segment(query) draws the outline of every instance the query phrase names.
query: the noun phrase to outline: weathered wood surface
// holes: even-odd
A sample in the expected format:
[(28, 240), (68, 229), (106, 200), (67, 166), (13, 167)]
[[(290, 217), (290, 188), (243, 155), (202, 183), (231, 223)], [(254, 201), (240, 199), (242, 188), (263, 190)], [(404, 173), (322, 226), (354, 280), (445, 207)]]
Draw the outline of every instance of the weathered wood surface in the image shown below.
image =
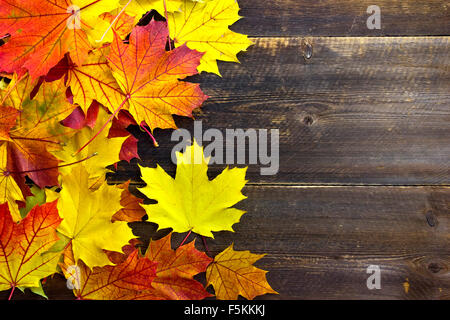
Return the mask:
[[(269, 254), (257, 264), (268, 271), (269, 282), (281, 294), (261, 297), (269, 299), (450, 299), (450, 188), (449, 146), (450, 132), (450, 37), (448, 3), (441, 1), (382, 1), (378, 3), (382, 10), (382, 30), (368, 30), (365, 24), (367, 3), (363, 1), (273, 1), (269, 7), (265, 1), (241, 0), (243, 19), (232, 28), (250, 34), (256, 44), (240, 56), (241, 64), (220, 63), (223, 78), (205, 74), (195, 77), (210, 98), (195, 118), (203, 121), (203, 129), (249, 128), (280, 129), (280, 172), (274, 176), (260, 176), (258, 165), (249, 167), (249, 186), (244, 190), (248, 198), (238, 206), (248, 212), (235, 227), (236, 233), (219, 233), (209, 244), (211, 252), (216, 253), (234, 241), (236, 249)], [(175, 167), (170, 160), (170, 152), (175, 143), (170, 141), (171, 131), (154, 131), (161, 147), (155, 149), (145, 134), (135, 128), (134, 132), (140, 139), (140, 153), (145, 166), (154, 166), (157, 162), (173, 175)], [(115, 183), (130, 179), (136, 185), (143, 185), (134, 161), (131, 165), (123, 163), (108, 181)], [(382, 271), (382, 290), (368, 290), (366, 269), (370, 264), (379, 265)], [(147, 239), (154, 231), (155, 226), (143, 223), (134, 225), (137, 234)], [(177, 118), (178, 126), (192, 130), (192, 120)], [(210, 171), (212, 178), (224, 166), (213, 166)], [(312, 56), (307, 60), (306, 44), (312, 46)], [(405, 35), (409, 37), (371, 37), (381, 35)], [(179, 243), (183, 234), (173, 240)]]
[[(209, 250), (216, 254), (234, 241), (236, 250), (249, 250), (268, 255), (257, 263), (261, 268), (269, 270), (268, 279), (280, 296), (269, 295), (263, 298), (288, 299), (429, 299), (450, 298), (450, 188), (422, 187), (281, 187), (251, 186), (243, 192), (249, 197), (236, 207), (249, 210), (234, 228), (236, 232), (219, 232), (213, 240), (208, 240)], [(368, 276), (366, 269), (371, 264), (381, 266), (381, 290), (368, 290), (366, 284)], [(142, 225), (136, 227), (136, 234), (144, 236), (152, 231), (154, 227)], [(175, 244), (181, 243), (183, 234), (174, 239)], [(409, 284), (408, 294), (404, 288), (404, 282)]]
[[(299, 38), (255, 38), (256, 45), (240, 56), (242, 64), (221, 64), (223, 79), (206, 73), (195, 78), (210, 97), (195, 118), (203, 121), (203, 129), (216, 128), (225, 133), (226, 128), (280, 129), (280, 172), (274, 176), (260, 176), (260, 165), (250, 165), (248, 178), (253, 183), (335, 184), (428, 185), (450, 185), (450, 37), (412, 37), (344, 38), (320, 37), (307, 39), (313, 48), (313, 56), (306, 61), (302, 53), (305, 39)], [(154, 166), (156, 162), (173, 172), (170, 153), (176, 142), (170, 142), (171, 131), (155, 130), (155, 136), (162, 146), (154, 148), (151, 141), (137, 130), (141, 142), (140, 151), (144, 166)], [(135, 181), (140, 181), (137, 165), (123, 164), (111, 181), (116, 182), (130, 177)], [(179, 118), (178, 126), (192, 129), (192, 120)]]
[[(233, 30), (245, 32), (251, 35), (260, 37), (287, 36), (377, 36), (384, 35), (388, 36), (421, 35), (450, 35), (450, 2), (445, 0), (342, 0), (338, 1), (332, 0), (273, 0), (269, 2), (262, 0), (240, 0), (241, 14), (246, 18), (233, 26)], [(381, 30), (368, 30), (366, 22), (368, 17), (367, 8), (371, 5), (378, 5), (381, 10)]]

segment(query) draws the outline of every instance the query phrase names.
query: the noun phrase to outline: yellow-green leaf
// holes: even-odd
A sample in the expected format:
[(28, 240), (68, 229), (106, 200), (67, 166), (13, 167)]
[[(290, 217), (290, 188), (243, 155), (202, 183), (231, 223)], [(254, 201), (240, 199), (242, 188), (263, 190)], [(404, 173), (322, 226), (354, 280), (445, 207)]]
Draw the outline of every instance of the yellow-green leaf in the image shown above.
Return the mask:
[(194, 142), (193, 146), (187, 146), (185, 154), (177, 153), (177, 168), (175, 180), (170, 176), (159, 166), (155, 168), (141, 168), (142, 179), (147, 183), (146, 187), (140, 189), (148, 198), (158, 200), (158, 204), (143, 205), (147, 212), (149, 221), (159, 224), (159, 228), (170, 228), (179, 233), (191, 231), (204, 236), (213, 237), (212, 231), (233, 231), (232, 225), (238, 222), (244, 211), (231, 207), (247, 197), (240, 192), (246, 183), (245, 176), (247, 168), (227, 168), (211, 182), (208, 178), (207, 173), (209, 159), (205, 159), (202, 148)]

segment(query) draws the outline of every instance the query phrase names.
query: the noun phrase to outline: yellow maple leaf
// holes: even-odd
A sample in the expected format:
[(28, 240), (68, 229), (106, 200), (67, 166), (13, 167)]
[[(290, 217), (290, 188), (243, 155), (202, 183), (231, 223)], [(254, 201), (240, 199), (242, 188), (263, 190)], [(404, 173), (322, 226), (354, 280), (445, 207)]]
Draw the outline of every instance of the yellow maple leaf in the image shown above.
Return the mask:
[[(94, 48), (98, 48), (106, 43), (110, 43), (113, 39), (112, 27), (125, 26), (124, 24), (127, 20), (129, 16), (123, 13), (122, 6), (119, 0), (109, 0), (104, 3), (100, 1), (92, 5), (94, 10), (84, 11), (80, 16), (82, 23), (85, 23), (90, 27), (85, 29), (87, 35), (90, 43)], [(130, 32), (133, 26), (130, 24), (126, 23), (126, 27)], [(130, 16), (132, 24), (134, 22), (134, 18)]]
[(165, 16), (165, 12), (174, 12), (179, 10), (183, 1), (184, 0), (132, 0), (130, 3), (129, 0), (120, 0), (120, 5), (127, 5), (126, 12), (130, 15), (135, 16), (136, 22), (140, 20), (145, 13), (153, 9), (157, 11), (160, 15)]
[(241, 51), (245, 51), (252, 43), (246, 35), (241, 34), (231, 31), (228, 27), (240, 19), (239, 13), (239, 6), (236, 0), (220, 0), (200, 2), (184, 0), (183, 1), (180, 11), (168, 14), (170, 36), (174, 41), (176, 47), (186, 44), (190, 49), (205, 53), (197, 70), (200, 71), (211, 72), (220, 75), (217, 64), (217, 60), (239, 62), (236, 55)]
[(130, 240), (136, 238), (125, 221), (111, 221), (113, 215), (123, 207), (120, 204), (122, 190), (114, 186), (110, 186), (104, 183), (95, 191), (89, 190), (88, 179), (88, 173), (82, 164), (77, 164), (68, 175), (62, 175), (62, 189), (58, 196), (58, 210), (60, 215), (63, 220), (57, 230), (71, 241), (72, 248), (75, 261), (81, 260), (89, 267), (109, 265), (113, 264), (103, 250), (122, 252), (122, 247), (128, 244)]
[[(110, 31), (110, 22), (101, 18), (102, 14), (111, 12), (116, 13), (121, 7), (119, 0), (77, 0), (73, 0), (71, 5), (69, 7), (70, 9), (79, 10), (79, 14), (74, 13), (67, 23), (75, 23), (78, 18), (80, 21), (80, 25), (86, 34), (90, 44), (94, 47), (98, 47), (107, 42), (111, 42), (112, 38), (112, 34)], [(80, 60), (79, 64), (84, 60)]]
[[(97, 118), (96, 124), (93, 128), (85, 127), (77, 132), (67, 143), (63, 150), (52, 152), (59, 160), (63, 161), (63, 165), (72, 163), (83, 160), (83, 164), (89, 175), (89, 188), (96, 189), (98, 185), (102, 184), (105, 179), (106, 173), (110, 171), (106, 167), (120, 161), (119, 156), (122, 144), (128, 137), (123, 137), (107, 138), (112, 122), (109, 122), (104, 129), (100, 131), (101, 127), (107, 122), (110, 116), (104, 109), (100, 107)], [(59, 167), (59, 172), (66, 175), (72, 170), (71, 166)], [(100, 134), (88, 144), (86, 148), (77, 153), (78, 150), (90, 140), (91, 140), (98, 131)]]
[(96, 27), (98, 22), (97, 20), (99, 16), (103, 13), (112, 11), (120, 6), (119, 0), (98, 1), (86, 0), (75, 0), (71, 2), (80, 8), (89, 9), (82, 11), (80, 18), (94, 27)]
[(230, 207), (247, 197), (240, 192), (246, 183), (245, 176), (247, 168), (240, 168), (226, 169), (212, 181), (208, 180), (207, 172), (209, 159), (204, 158), (203, 149), (194, 141), (193, 146), (187, 146), (185, 154), (177, 153), (177, 167), (175, 179), (168, 175), (159, 165), (155, 168), (141, 168), (142, 179), (148, 184), (139, 190), (149, 198), (157, 200), (158, 204), (143, 205), (148, 215), (148, 220), (158, 224), (160, 228), (172, 228), (174, 232), (181, 232), (191, 231), (204, 236), (213, 237), (212, 231), (233, 231), (232, 225), (238, 222), (245, 211)]
[(206, 275), (207, 285), (213, 285), (217, 299), (224, 300), (236, 300), (240, 295), (250, 300), (259, 295), (270, 293), (276, 293), (267, 282), (266, 277), (267, 272), (252, 265), (264, 256), (264, 254), (253, 254), (248, 251), (234, 251), (233, 244), (215, 257), (214, 262), (207, 267)]
[(3, 142), (0, 146), (0, 203), (4, 203), (7, 202), (12, 217), (15, 223), (21, 220), (21, 218), (17, 204), (15, 202), (16, 200), (21, 201), (25, 201), (22, 192), (12, 176), (7, 169), (7, 144)]

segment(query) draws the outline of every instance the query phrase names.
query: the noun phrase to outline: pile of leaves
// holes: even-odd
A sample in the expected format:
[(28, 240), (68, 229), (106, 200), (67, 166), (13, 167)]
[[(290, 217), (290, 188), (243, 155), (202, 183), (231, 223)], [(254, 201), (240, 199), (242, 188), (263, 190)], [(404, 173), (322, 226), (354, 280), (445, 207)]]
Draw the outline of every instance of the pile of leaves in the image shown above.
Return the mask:
[[(10, 290), (10, 299), (16, 289), (32, 291), (43, 296), (42, 281), (58, 272), (64, 276), (77, 299), (202, 299), (213, 296), (207, 289), (211, 285), (217, 299), (237, 299), (239, 295), (251, 300), (258, 295), (275, 292), (266, 281), (266, 272), (252, 265), (263, 256), (244, 251), (234, 251), (232, 243), (226, 250), (212, 258), (210, 253), (196, 250), (195, 241), (185, 244), (189, 235), (194, 232), (204, 241), (218, 231), (231, 230), (245, 212), (232, 207), (245, 198), (241, 191), (245, 184), (246, 168), (227, 168), (213, 180), (207, 179), (208, 160), (196, 142), (177, 155), (176, 177), (172, 178), (159, 166), (152, 168), (140, 167), (142, 179), (147, 185), (139, 190), (157, 204), (146, 204), (129, 191), (129, 182), (119, 185), (107, 185), (106, 175), (112, 165), (138, 157), (137, 140), (126, 129), (131, 125), (140, 126), (158, 146), (152, 134), (155, 128), (177, 129), (172, 115), (191, 117), (193, 110), (200, 107), (207, 98), (198, 84), (191, 83), (185, 78), (203, 72), (220, 74), (216, 60), (238, 62), (236, 54), (252, 45), (247, 36), (233, 32), (228, 27), (241, 18), (236, 0), (56, 0), (50, 1), (0, 0), (0, 71), (0, 237), (0, 291)], [(169, 228), (173, 231), (160, 240), (151, 240), (147, 248), (142, 248), (140, 240), (133, 233), (128, 223), (143, 220), (144, 215), (161, 229)], [(174, 250), (171, 244), (172, 232), (187, 233), (184, 241)], [(205, 285), (193, 278), (200, 273), (206, 273)]]

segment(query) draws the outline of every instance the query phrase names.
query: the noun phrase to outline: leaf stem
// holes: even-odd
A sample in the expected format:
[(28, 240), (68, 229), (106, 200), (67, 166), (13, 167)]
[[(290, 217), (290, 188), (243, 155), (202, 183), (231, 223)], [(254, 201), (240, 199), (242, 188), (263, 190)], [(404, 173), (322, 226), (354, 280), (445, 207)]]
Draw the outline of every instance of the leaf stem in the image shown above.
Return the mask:
[(20, 140), (33, 141), (45, 143), (54, 144), (62, 146), (65, 144), (61, 142), (59, 142), (48, 140), (36, 138), (21, 137), (17, 137), (10, 135), (11, 139), (16, 140)]
[(158, 143), (152, 134), (145, 126), (142, 122), (140, 125), (140, 126), (150, 137), (153, 141), (153, 143), (155, 147), (159, 147), (159, 144)]
[(211, 255), (207, 245), (206, 238), (205, 236), (201, 236), (202, 241), (206, 252), (210, 257)]
[(9, 296), (8, 301), (12, 300), (13, 294), (15, 290), (16, 287), (14, 286), (12, 286), (11, 291)]
[(70, 245), (71, 245), (73, 239), (70, 239), (68, 243), (67, 243), (63, 249), (64, 252), (69, 246)]
[(192, 231), (193, 230), (189, 230), (189, 232), (188, 233), (179, 246), (180, 247), (184, 244), (190, 235)]

